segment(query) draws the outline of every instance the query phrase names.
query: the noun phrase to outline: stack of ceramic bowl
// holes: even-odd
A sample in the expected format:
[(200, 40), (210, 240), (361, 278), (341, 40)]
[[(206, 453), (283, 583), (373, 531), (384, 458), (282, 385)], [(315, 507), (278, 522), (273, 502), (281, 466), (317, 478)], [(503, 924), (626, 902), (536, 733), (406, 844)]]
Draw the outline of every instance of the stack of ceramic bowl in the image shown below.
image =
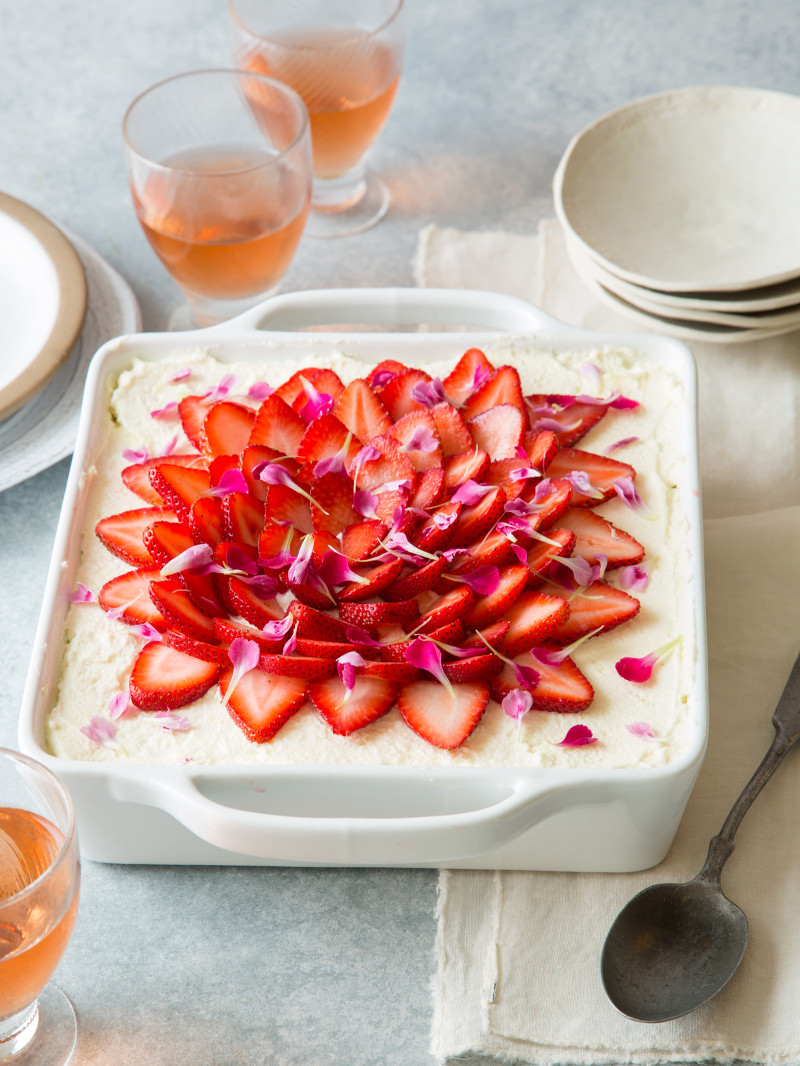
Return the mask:
[(800, 98), (786, 94), (741, 88), (687, 88), (648, 97), (607, 114), (575, 136), (560, 163), (554, 181), (555, 206), (575, 269), (604, 302), (641, 324), (684, 339), (731, 343), (773, 336), (800, 328)]

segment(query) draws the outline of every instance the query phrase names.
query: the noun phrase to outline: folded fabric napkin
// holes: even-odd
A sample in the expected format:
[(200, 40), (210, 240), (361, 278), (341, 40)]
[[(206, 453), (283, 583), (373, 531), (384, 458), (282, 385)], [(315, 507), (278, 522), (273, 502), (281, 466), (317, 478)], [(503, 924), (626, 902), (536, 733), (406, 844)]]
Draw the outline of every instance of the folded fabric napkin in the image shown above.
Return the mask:
[[(598, 1064), (716, 1061), (720, 1062), (787, 1063), (800, 1061), (800, 917), (795, 886), (800, 884), (800, 829), (796, 815), (800, 785), (799, 755), (793, 753), (744, 821), (723, 876), (723, 889), (748, 914), (751, 941), (739, 971), (718, 998), (686, 1018), (657, 1025), (638, 1024), (619, 1015), (604, 996), (598, 969), (602, 942), (618, 910), (640, 889), (656, 882), (689, 880), (701, 868), (709, 842), (772, 740), (771, 716), (800, 647), (800, 448), (797, 437), (800, 385), (796, 335), (742, 346), (695, 345), (701, 388), (701, 466), (706, 520), (705, 531), (711, 722), (710, 751), (668, 859), (651, 871), (624, 875), (457, 871), (441, 873), (432, 1049), (439, 1062), (488, 1055), (512, 1062)], [(546, 223), (535, 237), (425, 230), (417, 262), (418, 282), (431, 286), (485, 288), (520, 295), (565, 321), (588, 328), (632, 331), (622, 316), (599, 306), (571, 268), (555, 223)]]

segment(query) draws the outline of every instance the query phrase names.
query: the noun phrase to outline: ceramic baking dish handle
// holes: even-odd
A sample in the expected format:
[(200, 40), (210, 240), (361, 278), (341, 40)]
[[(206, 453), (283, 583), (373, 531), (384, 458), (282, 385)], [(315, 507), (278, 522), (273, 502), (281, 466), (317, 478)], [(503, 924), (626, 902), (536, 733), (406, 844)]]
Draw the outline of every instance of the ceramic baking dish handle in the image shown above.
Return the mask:
[[(483, 855), (505, 844), (571, 802), (586, 802), (587, 796), (561, 782), (548, 787), (525, 778), (499, 788), (498, 784), (453, 786), (431, 783), (400, 790), (392, 797), (392, 784), (375, 781), (374, 804), (365, 803), (363, 787), (348, 793), (342, 778), (327, 796), (323, 779), (321, 797), (306, 777), (293, 789), (290, 782), (265, 775), (235, 780), (200, 774), (156, 780), (122, 775), (110, 782), (115, 800), (153, 805), (169, 813), (199, 838), (228, 851), (270, 860), (308, 864), (361, 865), (439, 864)], [(446, 806), (459, 808), (448, 813), (426, 813), (426, 808), (440, 811)], [(305, 806), (312, 814), (284, 813)], [(424, 813), (405, 814), (411, 803)], [(345, 816), (337, 816), (337, 807), (349, 811)], [(364, 810), (364, 816), (348, 813)]]
[(288, 331), (311, 327), (344, 327), (348, 324), (374, 324), (378, 326), (456, 325), (519, 333), (535, 331), (564, 329), (563, 325), (523, 300), (497, 293), (466, 290), (397, 288), (362, 288), (358, 289), (323, 289), (289, 293), (271, 298), (232, 320), (202, 332), (209, 337), (216, 328), (222, 330), (226, 339), (255, 330)]

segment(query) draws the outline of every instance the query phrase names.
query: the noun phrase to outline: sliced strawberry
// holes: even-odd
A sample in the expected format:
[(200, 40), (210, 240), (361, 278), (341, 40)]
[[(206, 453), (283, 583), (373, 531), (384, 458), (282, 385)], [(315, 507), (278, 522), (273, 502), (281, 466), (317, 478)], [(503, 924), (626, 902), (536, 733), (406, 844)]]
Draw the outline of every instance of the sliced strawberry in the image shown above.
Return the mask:
[(259, 665), (266, 673), (281, 676), (300, 677), (310, 681), (317, 680), (332, 676), (337, 670), (337, 665), (335, 659), (319, 657), (311, 657), (300, 655), (286, 655), (265, 652), (260, 655)]
[(348, 653), (360, 650), (357, 646), (351, 643), (318, 640), (314, 638), (296, 637), (294, 655), (335, 660)]
[(194, 466), (205, 469), (206, 460), (198, 454), (190, 455), (171, 455), (167, 457), (160, 457), (126, 467), (121, 474), (122, 480), (126, 487), (141, 499), (151, 505), (156, 506), (163, 506), (164, 500), (151, 483), (150, 474), (151, 470), (165, 463), (173, 465)]
[(297, 531), (304, 534), (313, 532), (313, 525), (309, 501), (287, 486), (279, 484), (269, 486), (265, 508), (264, 520), (274, 523), (288, 523)]
[(203, 447), (203, 427), (204, 421), (212, 405), (205, 397), (190, 395), (182, 399), (178, 405), (179, 416), (183, 430), (190, 442), (200, 451)]
[(227, 454), (215, 456), (209, 463), (208, 469), (212, 486), (217, 487), (225, 474), (232, 470), (239, 470), (240, 455)]
[(203, 451), (213, 456), (230, 455), (239, 455), (248, 444), (256, 414), (251, 408), (229, 401), (219, 401), (211, 407), (203, 423), (202, 435), (203, 441)]
[(231, 601), (240, 615), (259, 629), (271, 621), (277, 621), (283, 619), (283, 614), (273, 599), (266, 599), (255, 592), (252, 587), (237, 577), (229, 577), (228, 582), (228, 588)]
[(162, 567), (169, 561), (195, 545), (195, 541), (187, 524), (173, 521), (163, 521), (157, 520), (146, 528), (143, 534), (143, 538), (153, 562)]
[(177, 626), (192, 636), (199, 640), (211, 643), (215, 639), (212, 620), (193, 603), (181, 581), (175, 578), (150, 581), (150, 598), (163, 616), (173, 626)]
[(276, 392), (266, 397), (258, 408), (248, 444), (267, 446), (285, 456), (296, 457), (306, 429), (306, 423)]
[(421, 676), (421, 670), (404, 661), (393, 661), (369, 660), (364, 665), (355, 667), (357, 677), (373, 677), (382, 678), (391, 682), (402, 683), (413, 681)]
[(425, 406), (411, 395), (412, 389), (417, 385), (426, 384), (431, 381), (430, 375), (419, 369), (409, 368), (392, 378), (381, 390), (381, 399), (393, 422), (397, 422), (405, 415), (413, 411), (426, 410)]
[(315, 608), (294, 601), (289, 604), (288, 611), (296, 620), (298, 636), (328, 641), (348, 643), (346, 633), (348, 625), (340, 619)]
[(396, 439), (387, 434), (370, 440), (369, 445), (378, 451), (378, 457), (361, 463), (358, 467), (355, 483), (358, 489), (375, 489), (391, 482), (409, 480), (412, 490), (416, 482), (416, 471), (409, 457), (400, 451), (400, 446)]
[(360, 520), (348, 526), (342, 531), (341, 540), (341, 551), (348, 559), (355, 560), (365, 559), (373, 554), (388, 531), (388, 526), (378, 520)]
[(419, 594), (432, 588), (447, 570), (447, 561), (442, 555), (421, 567), (412, 571), (396, 580), (384, 592), (384, 598), (393, 602), (411, 599)]
[[(442, 448), (435, 422), (430, 412), (424, 409), (412, 411), (400, 418), (390, 430), (389, 435), (395, 438), (401, 446), (401, 451), (408, 456), (417, 471), (421, 471), (443, 466)], [(436, 447), (429, 450), (421, 450), (407, 447), (413, 442), (414, 435), (421, 432), (426, 436), (425, 444), (435, 443)]]
[(518, 449), (521, 445), (525, 426), (524, 418), (520, 409), (509, 404), (501, 404), (484, 411), (467, 422), (467, 427), (476, 445), (487, 453), (491, 461), (516, 458)]
[(98, 522), (95, 528), (96, 534), (105, 547), (115, 555), (133, 566), (143, 566), (150, 565), (155, 561), (143, 539), (143, 535), (148, 527), (159, 521), (171, 521), (175, 519), (174, 513), (164, 508), (153, 507), (136, 509), (105, 517)]
[(562, 478), (571, 473), (585, 473), (588, 477), (592, 487), (599, 495), (587, 495), (574, 487), (571, 505), (592, 507), (615, 495), (614, 482), (619, 478), (635, 478), (636, 470), (630, 465), (607, 456), (571, 448), (561, 448), (555, 455), (546, 470), (548, 478)]
[(445, 674), (450, 681), (455, 683), (487, 681), (500, 673), (504, 665), (503, 661), (497, 656), (487, 652), (486, 654), (478, 654), (467, 658), (444, 663), (443, 668)]
[(506, 613), (520, 596), (526, 586), (529, 572), (527, 566), (515, 565), (506, 567), (501, 573), (498, 586), (493, 593), (477, 597), (465, 616), (466, 625), (472, 629), (482, 629), (490, 625)]
[(248, 445), (241, 452), (238, 465), (247, 484), (249, 493), (257, 500), (263, 503), (266, 499), (269, 487), (267, 483), (263, 482), (255, 474), (265, 463), (281, 458), (281, 454), (274, 449), (264, 445)]
[(405, 721), (416, 734), (434, 746), (448, 750), (457, 748), (466, 741), (481, 720), (489, 698), (489, 686), (484, 682), (454, 683), (452, 697), (438, 682), (422, 680), (404, 685), (397, 698), (398, 708)]
[[(537, 502), (538, 530), (545, 530), (553, 526), (561, 517), (573, 501), (574, 489), (570, 482), (564, 479), (547, 479), (545, 490), (539, 489)], [(528, 481), (522, 496), (523, 500), (533, 500), (537, 493), (537, 487)]]
[(470, 451), (474, 446), (473, 439), (459, 411), (451, 404), (444, 401), (430, 408), (430, 413), (434, 420), (441, 443), (444, 457), (449, 457)]
[(445, 460), (444, 472), (445, 480), (445, 490), (451, 492), (468, 480), (482, 482), (489, 469), (490, 462), (489, 457), (483, 450), (476, 448), (469, 452), (452, 456)]
[(187, 570), (174, 575), (186, 591), (193, 604), (206, 615), (211, 618), (227, 614), (227, 609), (222, 598), (217, 594), (216, 575), (204, 575)]
[[(537, 424), (546, 418), (548, 430), (554, 432), (560, 447), (566, 447), (574, 445), (594, 426), (605, 416), (608, 407), (602, 404), (588, 404), (577, 402), (573, 396), (551, 396), (540, 394), (533, 394), (526, 397), (528, 414), (533, 430), (537, 430)], [(557, 431), (551, 423), (556, 423), (560, 427)]]
[(150, 600), (150, 582), (160, 577), (160, 568), (151, 566), (128, 571), (111, 579), (103, 585), (98, 594), (98, 604), (106, 611), (118, 608), (125, 608), (118, 620), (130, 625), (148, 623), (158, 630), (166, 629), (167, 622), (164, 616)]
[[(337, 600), (341, 603), (363, 602), (385, 592), (390, 588), (396, 588), (398, 578), (403, 568), (403, 561), (397, 558), (392, 561), (368, 568), (362, 567), (353, 567), (354, 571), (367, 581), (353, 581), (343, 586), (336, 594)], [(402, 599), (409, 598), (403, 595)]]
[(178, 629), (169, 629), (164, 632), (163, 640), (166, 644), (194, 658), (224, 666), (230, 662), (227, 646), (217, 645), (199, 640)]
[(480, 566), (495, 566), (501, 570), (517, 561), (510, 539), (495, 530), (479, 542), (471, 547), (466, 555), (459, 555), (451, 569), (452, 574), (470, 574)]
[[(215, 617), (212, 621), (215, 637), (221, 644), (228, 645), (237, 638), (243, 638), (256, 641), (264, 651), (273, 652), (280, 649), (283, 644), (283, 637), (279, 640), (270, 640), (262, 633), (260, 629), (238, 619)], [(300, 654), (308, 654), (306, 651)]]
[(546, 595), (535, 590), (527, 589), (519, 596), (506, 615), (506, 619), (510, 624), (502, 645), (503, 654), (511, 658), (549, 638), (563, 627), (569, 617), (571, 607), (563, 599), (556, 595)]
[(602, 516), (591, 510), (585, 508), (569, 509), (559, 520), (559, 525), (575, 534), (573, 553), (592, 563), (597, 562), (600, 556), (606, 557), (608, 569), (638, 563), (644, 556), (644, 547), (628, 533), (615, 526)]
[(188, 525), (194, 540), (198, 543), (207, 543), (214, 549), (224, 538), (222, 523), (222, 510), (220, 498), (206, 497), (198, 500), (192, 505), (188, 519)]
[(129, 684), (130, 697), (135, 706), (145, 711), (173, 710), (191, 703), (200, 698), (216, 683), (220, 673), (220, 664), (196, 658), (164, 643), (155, 641), (147, 644), (141, 649), (131, 672)]
[(419, 616), (419, 606), (416, 598), (393, 602), (382, 602), (342, 603), (339, 610), (341, 619), (349, 625), (360, 627), (389, 624), (401, 624), (413, 623)]
[(189, 514), (194, 503), (207, 494), (211, 487), (211, 479), (207, 470), (194, 468), (173, 463), (163, 463), (150, 467), (149, 476), (153, 487), (164, 501), (178, 516), (181, 520), (188, 522)]
[[(306, 386), (307, 384), (322, 395), (330, 396), (334, 403), (338, 400), (344, 390), (344, 386), (337, 374), (331, 368), (319, 367), (310, 367), (293, 374), (292, 386), (293, 390), (295, 377), (300, 385), (300, 390), (289, 403), (293, 410), (307, 421), (309, 413), (303, 414), (304, 409), (309, 402), (311, 391)], [(280, 389), (275, 390), (280, 393)]]
[(398, 688), (397, 684), (380, 677), (356, 676), (353, 690), (347, 698), (344, 684), (337, 676), (309, 685), (309, 696), (315, 707), (334, 733), (338, 735), (347, 735), (373, 722), (388, 712), (394, 704)]
[(541, 471), (546, 470), (558, 448), (557, 439), (553, 433), (548, 431), (528, 431), (524, 437), (523, 446), (530, 459), (530, 466)]
[[(556, 666), (547, 665), (541, 662), (529, 651), (515, 657), (515, 663), (532, 668), (538, 673), (538, 683), (532, 687), (524, 686), (531, 694), (533, 710), (566, 713), (579, 713), (587, 709), (595, 696), (592, 685), (569, 656)], [(513, 690), (521, 687), (511, 667), (506, 664), (497, 677), (490, 682), (491, 697), (499, 703)], [(546, 648), (556, 650), (556, 645), (542, 645)]]
[(382, 402), (375, 394), (371, 386), (363, 379), (354, 379), (346, 388), (336, 403), (332, 413), (360, 442), (365, 443), (387, 432), (390, 428), (393, 421)]
[(555, 566), (558, 557), (569, 556), (572, 552), (575, 541), (575, 535), (570, 530), (559, 528), (554, 530), (548, 530), (547, 537), (552, 541), (557, 541), (556, 546), (542, 541), (534, 541), (527, 551), (528, 587), (537, 587)]
[(263, 566), (269, 561), (275, 560), (285, 548), (292, 556), (296, 556), (300, 548), (302, 541), (301, 535), (289, 526), (267, 520), (259, 537), (257, 556), (262, 562)]
[(525, 416), (525, 405), (518, 371), (510, 366), (503, 366), (496, 371), (494, 375), (472, 394), (462, 407), (462, 415), (467, 422), (484, 411), (501, 404), (509, 404), (515, 407)]
[(492, 624), (476, 633), (462, 642), (462, 647), (469, 647), (486, 648), (487, 643), (491, 648), (499, 648), (510, 626), (508, 621), (503, 620)]
[[(562, 597), (569, 602), (568, 615), (552, 635), (552, 640), (561, 645), (566, 645), (598, 628), (605, 632), (634, 617), (640, 610), (639, 600), (625, 592), (598, 580), (587, 588), (569, 591), (552, 588), (553, 597)], [(549, 639), (549, 633), (535, 641), (540, 644), (542, 639)]]
[(245, 568), (243, 564), (247, 561), (257, 565), (259, 557), (258, 549), (248, 545), (232, 541), (222, 541), (214, 548), (214, 561), (232, 570), (240, 570)]
[(450, 644), (456, 646), (462, 645), (467, 632), (467, 628), (463, 618), (459, 618), (427, 634), (430, 639), (446, 644)]
[(437, 509), (436, 514), (424, 522), (414, 535), (413, 543), (422, 550), (432, 553), (445, 550), (456, 542), (458, 519), (463, 507), (460, 502), (450, 502)]
[(289, 582), (287, 586), (299, 602), (309, 607), (324, 611), (334, 606), (332, 599), (322, 589), (308, 583), (301, 583)]
[(494, 375), (495, 369), (480, 349), (473, 348), (466, 351), (453, 370), (443, 381), (445, 392), (454, 404), (461, 405), (486, 381)]
[(502, 515), (506, 501), (506, 495), (503, 487), (495, 486), (480, 499), (477, 503), (463, 507), (460, 515), (456, 523), (454, 542), (457, 546), (466, 547), (481, 539), (491, 530)]
[[(382, 361), (376, 365), (367, 377), (368, 383), (373, 386), (380, 395), (380, 390), (385, 387), (386, 381), (381, 385), (375, 386), (375, 380), (377, 375), (396, 375), (405, 372), (408, 368), (403, 364), (395, 360), (389, 359)], [(390, 380), (387, 376), (387, 381)]]
[(414, 633), (428, 633), (448, 624), (455, 620), (466, 616), (476, 597), (475, 593), (470, 586), (463, 584), (458, 584), (439, 596), (420, 617), (419, 621), (414, 623), (413, 628)]
[[(342, 422), (332, 414), (327, 414), (309, 423), (299, 446), (297, 456), (298, 461), (303, 464), (316, 462), (333, 457), (344, 448), (348, 435), (348, 430)], [(352, 435), (345, 456), (345, 466), (350, 467), (360, 449), (359, 439)]]
[(221, 501), (222, 524), (225, 539), (242, 544), (257, 547), (260, 534), (264, 527), (264, 505), (248, 493), (234, 492), (225, 495)]
[(315, 529), (338, 535), (347, 527), (360, 522), (361, 517), (353, 506), (353, 485), (351, 479), (338, 473), (327, 473), (314, 482), (311, 492), (314, 502), (311, 506), (312, 523)]
[(416, 484), (408, 498), (408, 506), (426, 510), (438, 503), (443, 496), (445, 483), (444, 472), (443, 468), (431, 468), (418, 474)]
[(220, 687), (223, 697), (227, 696), (227, 708), (233, 720), (249, 740), (256, 743), (268, 742), (306, 701), (307, 682), (301, 678), (271, 675), (257, 668), (243, 674), (228, 696), (228, 691), (233, 675), (233, 667), (224, 670), (220, 678)]

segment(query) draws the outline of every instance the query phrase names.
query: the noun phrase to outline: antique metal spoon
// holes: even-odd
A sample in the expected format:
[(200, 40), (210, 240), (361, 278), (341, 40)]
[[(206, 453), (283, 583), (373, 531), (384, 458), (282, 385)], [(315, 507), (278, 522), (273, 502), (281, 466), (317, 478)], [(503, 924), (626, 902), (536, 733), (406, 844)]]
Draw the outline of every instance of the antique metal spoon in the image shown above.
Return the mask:
[(689, 883), (654, 885), (637, 894), (620, 912), (606, 937), (600, 968), (605, 991), (616, 1008), (631, 1019), (658, 1023), (686, 1015), (716, 995), (732, 977), (744, 954), (748, 938), (748, 922), (743, 912), (722, 893), (719, 874), (734, 849), (733, 837), (749, 807), (800, 735), (800, 660), (798, 656), (772, 719), (776, 735), (767, 753), (732, 808), (719, 833), (711, 840), (706, 861), (700, 873)]

